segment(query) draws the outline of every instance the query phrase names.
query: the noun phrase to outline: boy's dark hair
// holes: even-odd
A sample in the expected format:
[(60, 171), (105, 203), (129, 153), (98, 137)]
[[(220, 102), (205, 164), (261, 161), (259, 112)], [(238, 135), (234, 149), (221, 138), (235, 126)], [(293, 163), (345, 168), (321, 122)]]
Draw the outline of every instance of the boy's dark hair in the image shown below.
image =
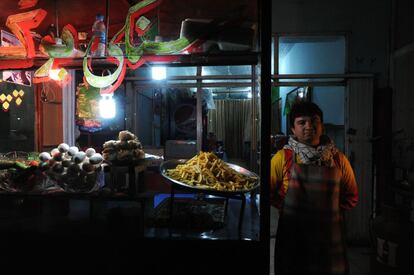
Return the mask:
[(289, 119), (291, 127), (295, 126), (294, 125), (295, 118), (303, 116), (311, 116), (318, 115), (320, 118), (322, 123), (323, 121), (323, 114), (321, 109), (315, 103), (311, 102), (302, 101), (302, 102), (295, 103), (292, 107), (289, 115)]

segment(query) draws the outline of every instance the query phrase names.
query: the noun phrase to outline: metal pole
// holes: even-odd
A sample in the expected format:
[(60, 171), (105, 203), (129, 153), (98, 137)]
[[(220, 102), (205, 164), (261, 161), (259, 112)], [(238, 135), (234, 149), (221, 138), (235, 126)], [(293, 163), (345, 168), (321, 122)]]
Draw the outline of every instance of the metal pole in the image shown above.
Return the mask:
[(252, 65), (254, 66), (251, 66), (252, 80), (251, 91), (252, 96), (251, 101), (251, 140), (250, 149), (251, 147), (250, 154), (250, 168), (254, 171), (256, 171), (257, 165), (257, 140), (258, 142), (257, 135), (257, 109), (256, 78), (256, 66)]
[[(196, 129), (197, 140), (196, 147), (197, 145), (197, 150), (199, 153), (202, 149), (202, 139), (203, 135), (202, 130), (203, 132), (202, 115), (202, 87), (201, 89), (202, 80), (198, 78), (197, 82), (196, 101), (197, 118), (196, 116), (196, 120), (197, 122)], [(201, 76), (202, 71), (202, 67), (201, 66), (197, 66), (197, 76)]]
[(58, 11), (58, 3), (57, 5), (58, 0), (55, 0), (55, 11), (56, 27), (56, 37), (59, 37), (59, 26)]
[(108, 45), (109, 38), (108, 33), (109, 35), (109, 11), (110, 1), (108, 0), (106, 0), (106, 42), (105, 49), (107, 49)]

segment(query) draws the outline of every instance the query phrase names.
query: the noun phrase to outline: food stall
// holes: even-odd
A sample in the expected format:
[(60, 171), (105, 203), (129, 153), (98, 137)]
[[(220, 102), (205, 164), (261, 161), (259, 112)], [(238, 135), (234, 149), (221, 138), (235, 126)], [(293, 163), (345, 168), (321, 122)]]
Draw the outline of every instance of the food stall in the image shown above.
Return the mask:
[[(261, 92), (264, 82), (260, 42), (262, 38), (261, 14), (264, 5), (259, 1), (232, 1), (211, 6), (210, 0), (197, 2), (148, 0), (113, 3), (107, 0), (90, 5), (80, 1), (21, 1), (17, 4), (9, 0), (5, 11), (10, 12), (3, 26), (0, 51), (2, 122), (0, 172), (0, 194), (4, 203), (14, 211), (4, 211), (9, 223), (0, 227), (3, 232), (15, 231), (16, 223), (29, 241), (31, 236), (48, 239), (53, 236), (70, 247), (83, 246), (85, 237), (95, 245), (95, 249), (77, 253), (92, 255), (104, 244), (124, 252), (111, 256), (126, 261), (125, 266), (131, 266), (134, 258), (133, 247), (140, 246), (147, 267), (156, 267), (159, 272), (176, 270), (180, 252), (192, 250), (201, 257), (219, 249), (229, 259), (251, 259), (260, 255), (257, 263), (267, 264), (268, 244), (266, 198), (262, 173), (267, 166), (260, 163), (269, 162), (259, 153), (269, 147), (261, 141), (267, 130), (262, 125), (263, 109), (260, 102), (267, 99)], [(204, 263), (198, 257), (186, 256), (192, 259), (189, 267)], [(91, 14), (102, 14), (103, 16), (83, 18), (85, 8)], [(268, 267), (252, 266), (246, 269), (259, 271)], [(169, 265), (162, 267), (157, 264), (160, 258)], [(106, 47), (103, 56), (97, 54), (101, 46)], [(214, 263), (222, 266), (224, 258)], [(95, 25), (104, 22), (100, 31)], [(233, 253), (238, 247), (241, 253)], [(105, 266), (114, 267), (108, 262)]]

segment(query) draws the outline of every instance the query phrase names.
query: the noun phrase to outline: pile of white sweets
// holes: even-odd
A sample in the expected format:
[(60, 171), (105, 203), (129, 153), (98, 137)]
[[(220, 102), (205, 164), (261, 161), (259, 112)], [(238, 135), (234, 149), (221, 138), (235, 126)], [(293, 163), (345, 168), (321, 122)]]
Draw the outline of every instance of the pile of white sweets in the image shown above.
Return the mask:
[(88, 148), (85, 152), (81, 151), (75, 146), (70, 146), (65, 143), (61, 143), (58, 147), (51, 150), (51, 152), (43, 152), (39, 154), (39, 158), (41, 161), (40, 166), (42, 170), (44, 170), (49, 177), (54, 180), (65, 189), (84, 191), (89, 190), (95, 186), (97, 177), (97, 172), (101, 171), (103, 159), (102, 155), (96, 152), (94, 148)]

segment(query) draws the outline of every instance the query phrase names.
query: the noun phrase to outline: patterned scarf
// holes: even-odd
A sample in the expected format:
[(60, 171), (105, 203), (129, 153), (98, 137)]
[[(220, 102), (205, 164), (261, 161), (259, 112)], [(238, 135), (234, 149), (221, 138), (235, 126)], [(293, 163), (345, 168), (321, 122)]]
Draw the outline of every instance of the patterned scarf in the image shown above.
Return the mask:
[(335, 167), (334, 156), (338, 151), (334, 143), (329, 137), (325, 136), (321, 136), (320, 143), (315, 149), (315, 147), (304, 144), (297, 141), (294, 136), (290, 136), (288, 143), (282, 148), (292, 150), (300, 157), (302, 164), (310, 164), (322, 166)]

